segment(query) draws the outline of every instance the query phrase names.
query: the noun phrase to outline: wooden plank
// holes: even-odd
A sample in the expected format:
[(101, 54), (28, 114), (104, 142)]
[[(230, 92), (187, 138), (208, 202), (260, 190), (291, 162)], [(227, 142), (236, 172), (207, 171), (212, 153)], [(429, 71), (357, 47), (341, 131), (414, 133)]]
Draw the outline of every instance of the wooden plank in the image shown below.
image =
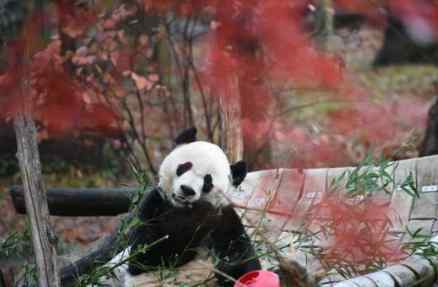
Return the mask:
[(328, 172), (329, 169), (325, 168), (318, 169), (310, 169), (304, 170), (304, 180), (303, 195), (303, 199), (311, 205), (319, 201), (322, 195), (322, 193), (326, 191)]
[(270, 178), (278, 176), (280, 169), (275, 169), (271, 170), (266, 170), (256, 171), (248, 173), (244, 181), (242, 182), (237, 191), (232, 191), (225, 194), (231, 201), (237, 205), (247, 206), (249, 202), (253, 199), (253, 195), (257, 190), (263, 181), (265, 183), (266, 178)]
[(432, 233), (432, 227), (435, 220), (435, 219), (420, 219), (416, 218), (418, 219), (410, 219), (406, 226), (406, 230), (408, 230), (412, 233), (418, 231), (418, 235), (430, 236)]
[(391, 275), (396, 281), (398, 285), (396, 286), (413, 286), (417, 280), (417, 277), (415, 273), (409, 268), (405, 266), (401, 265), (395, 265), (386, 268), (382, 271)]
[[(283, 171), (282, 169), (277, 169), (273, 170), (268, 170), (249, 173), (243, 183), (241, 184), (240, 191), (236, 192), (232, 192), (227, 194), (234, 205), (242, 208), (239, 213), (244, 223), (254, 228), (251, 232), (259, 231), (261, 228), (263, 233), (266, 233), (272, 220), (268, 217), (267, 208), (270, 202), (275, 196), (277, 190), (280, 183)], [(278, 237), (279, 231), (269, 235), (273, 237)], [(236, 197), (236, 193), (241, 193)]]
[(418, 255), (413, 255), (400, 264), (391, 266), (379, 271), (350, 279), (335, 284), (336, 287), (341, 287), (345, 286), (348, 287), (352, 286), (373, 287), (393, 287), (397, 286), (401, 287), (414, 286), (431, 286), (436, 279), (436, 272), (430, 261)]
[(374, 272), (366, 275), (364, 276), (375, 282), (376, 285), (380, 287), (396, 287), (396, 283), (393, 277), (387, 273), (378, 271), (379, 272)]
[(274, 222), (271, 224), (272, 228), (279, 230), (297, 230), (301, 225), (303, 220), (304, 212), (301, 205), (304, 193), (304, 184), (305, 174), (300, 170), (293, 169), (295, 170), (282, 170), (281, 176), (275, 193), (275, 196), (270, 203), (268, 207), (270, 219)]
[[(349, 280), (344, 280), (346, 281), (342, 281), (337, 283), (333, 285), (329, 284), (331, 285), (327, 284), (327, 285), (337, 287), (357, 287), (359, 286), (353, 283), (353, 282)], [(323, 284), (322, 286), (324, 286)]]
[(436, 272), (434, 266), (432, 266), (431, 262), (425, 258), (417, 255), (415, 255), (410, 257), (406, 260), (400, 264), (406, 266), (415, 272), (419, 278), (420, 283), (417, 285), (423, 287), (431, 286), (436, 279)]
[(414, 209), (412, 215), (413, 218), (422, 217), (428, 217), (433, 218), (438, 215), (437, 211), (438, 197), (438, 165), (436, 157), (425, 157), (417, 159), (417, 189), (420, 196), (415, 202)]
[[(17, 156), (19, 163), (22, 181), (24, 188), (24, 196), (26, 208), (31, 225), (33, 249), (38, 273), (38, 283), (40, 287), (56, 287), (60, 286), (60, 280), (58, 274), (56, 256), (56, 236), (53, 232), (49, 224), (49, 213), (45, 188), (43, 180), (37, 141), (37, 132), (35, 124), (31, 117), (31, 113), (27, 110), (17, 115), (14, 120), (14, 126), (16, 134), (17, 144)], [(28, 93), (28, 81), (25, 81), (23, 85)]]
[[(327, 170), (328, 174), (327, 179), (327, 185), (328, 189), (336, 180), (337, 187), (331, 187), (341, 191), (346, 192), (346, 187), (349, 176), (354, 172), (357, 172), (361, 175), (368, 173), (374, 173), (379, 174), (380, 170), (380, 166), (362, 166), (358, 167), (350, 167), (334, 168), (330, 168)], [(394, 188), (392, 184), (387, 185), (384, 190), (377, 190), (380, 198), (390, 200)], [(390, 163), (385, 169), (386, 173), (394, 176), (395, 168), (396, 163)], [(381, 181), (386, 180), (382, 177), (378, 183), (383, 186), (384, 182)], [(342, 178), (340, 177), (345, 174)]]
[[(312, 219), (306, 218), (309, 215), (307, 214), (311, 209), (312, 207), (319, 203), (323, 195), (326, 191), (327, 183), (328, 169), (324, 168), (318, 169), (310, 169), (304, 170), (304, 174), (303, 201), (303, 209), (307, 211), (304, 214), (304, 219), (307, 224), (307, 228), (312, 229)], [(317, 228), (316, 226), (314, 232)]]
[(419, 193), (419, 198), (415, 198), (410, 218), (412, 219), (410, 220), (421, 219), (433, 219), (437, 216), (435, 215), (437, 207), (436, 199), (437, 201), (437, 196), (435, 193), (431, 193), (427, 192), (429, 193)]
[(304, 175), (300, 170), (284, 169), (278, 169), (249, 176), (245, 181), (242, 188), (244, 192), (238, 199), (239, 204), (248, 207), (243, 215), (247, 219), (249, 224), (264, 229), (271, 239), (275, 241), (280, 235), (282, 230), (289, 226), (294, 226), (300, 222), (299, 207), (299, 203), (303, 196)]
[(394, 214), (391, 219), (393, 224), (393, 230), (399, 232), (404, 232), (409, 219), (413, 204), (414, 198), (401, 188), (402, 184), (405, 182), (407, 177), (411, 174), (413, 174), (415, 178), (416, 170), (416, 161), (415, 159), (399, 161), (394, 168), (394, 173), (395, 189), (392, 196), (391, 201), (391, 207), (394, 212)]
[(346, 281), (349, 281), (358, 287), (378, 287), (374, 281), (369, 278), (368, 278), (364, 276), (360, 276)]
[(281, 169), (276, 169), (274, 170), (269, 170), (253, 172), (249, 173), (246, 178), (242, 183), (238, 191), (233, 191), (226, 194), (229, 198), (231, 202), (237, 206), (245, 207), (252, 209), (263, 210), (274, 196), (280, 182), (283, 170)]
[[(328, 191), (332, 190), (334, 188), (339, 189), (343, 191), (345, 190), (345, 186), (347, 182), (347, 176), (344, 176), (342, 180), (340, 182), (339, 180), (340, 176), (341, 176), (345, 173), (350, 172), (354, 170), (354, 167), (342, 167), (338, 168), (331, 168), (327, 169), (326, 188), (325, 190)], [(334, 181), (338, 181), (336, 186), (334, 186)]]

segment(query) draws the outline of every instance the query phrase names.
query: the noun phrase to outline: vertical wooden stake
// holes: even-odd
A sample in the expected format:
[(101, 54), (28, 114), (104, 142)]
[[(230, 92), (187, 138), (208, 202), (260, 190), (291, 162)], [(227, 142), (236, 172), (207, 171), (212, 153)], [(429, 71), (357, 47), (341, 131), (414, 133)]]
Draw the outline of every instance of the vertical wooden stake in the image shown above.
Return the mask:
[(19, 114), (15, 117), (14, 124), (17, 142), (17, 157), (19, 162), (24, 189), (24, 193), (26, 208), (31, 224), (32, 238), (38, 273), (38, 282), (40, 287), (56, 287), (60, 286), (56, 263), (55, 237), (49, 227), (49, 213), (45, 189), (42, 178), (41, 168), (37, 142), (37, 134), (35, 125), (29, 113), (24, 112)]
[[(26, 34), (30, 31), (23, 31), (25, 39), (25, 46), (20, 65), (21, 83), (20, 89), (21, 105), (21, 111), (14, 117), (14, 126), (17, 143), (17, 158), (19, 163), (24, 191), (24, 196), (26, 209), (30, 222), (31, 226), (33, 249), (36, 261), (38, 276), (38, 283), (40, 287), (59, 287), (60, 283), (56, 261), (56, 243), (55, 236), (52, 232), (49, 226), (49, 212), (45, 188), (43, 181), (37, 139), (37, 131), (32, 116), (33, 103), (31, 81), (31, 66), (32, 56), (35, 52), (41, 43), (32, 42), (33, 38)], [(32, 7), (37, 11), (43, 11), (44, 4), (44, 0), (33, 0)], [(41, 25), (44, 32), (44, 23), (42, 17), (32, 25)]]

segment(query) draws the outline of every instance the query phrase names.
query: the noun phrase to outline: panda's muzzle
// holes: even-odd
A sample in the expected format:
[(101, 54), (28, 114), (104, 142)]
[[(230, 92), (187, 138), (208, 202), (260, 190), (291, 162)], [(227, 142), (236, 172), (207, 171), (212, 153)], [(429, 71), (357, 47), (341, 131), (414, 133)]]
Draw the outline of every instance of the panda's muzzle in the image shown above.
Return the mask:
[(180, 188), (182, 192), (182, 194), (186, 197), (192, 197), (192, 196), (196, 195), (196, 194), (195, 190), (190, 187), (185, 185), (181, 185)]

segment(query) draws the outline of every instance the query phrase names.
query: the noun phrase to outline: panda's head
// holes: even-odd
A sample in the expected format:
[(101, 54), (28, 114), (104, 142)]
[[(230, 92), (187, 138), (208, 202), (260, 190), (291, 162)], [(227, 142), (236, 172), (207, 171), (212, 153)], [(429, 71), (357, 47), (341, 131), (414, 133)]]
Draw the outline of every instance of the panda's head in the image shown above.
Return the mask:
[(246, 164), (241, 161), (235, 164), (231, 165), (222, 149), (218, 145), (203, 141), (196, 141), (196, 129), (193, 128), (185, 131), (179, 135), (175, 141), (177, 146), (163, 161), (159, 170), (159, 186), (167, 199), (176, 207), (192, 207), (195, 202), (202, 201), (208, 202), (217, 207), (223, 206), (228, 204), (225, 194), (232, 188), (237, 187), (244, 179), (247, 173)]

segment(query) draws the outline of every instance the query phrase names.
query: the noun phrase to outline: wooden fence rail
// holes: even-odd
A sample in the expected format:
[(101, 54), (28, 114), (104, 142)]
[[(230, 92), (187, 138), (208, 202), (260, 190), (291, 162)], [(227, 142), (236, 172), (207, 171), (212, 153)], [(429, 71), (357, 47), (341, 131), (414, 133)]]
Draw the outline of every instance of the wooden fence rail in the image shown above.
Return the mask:
[[(49, 211), (51, 215), (64, 216), (114, 216), (128, 211), (132, 198), (138, 189), (134, 188), (49, 188), (47, 191), (47, 196)], [(18, 186), (13, 186), (9, 190), (16, 212), (22, 214), (26, 213), (24, 202), (24, 196), (22, 187)]]

